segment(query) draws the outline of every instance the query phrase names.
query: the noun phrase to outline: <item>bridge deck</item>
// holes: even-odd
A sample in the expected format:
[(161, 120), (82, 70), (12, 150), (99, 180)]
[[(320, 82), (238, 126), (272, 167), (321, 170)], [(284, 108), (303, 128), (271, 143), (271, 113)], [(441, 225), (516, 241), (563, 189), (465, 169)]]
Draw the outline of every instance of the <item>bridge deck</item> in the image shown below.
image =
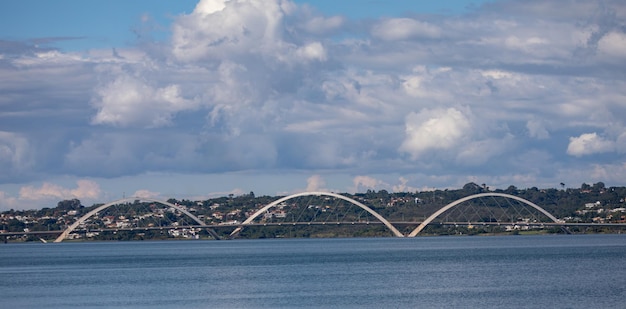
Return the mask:
[[(432, 222), (431, 225), (458, 226), (513, 226), (544, 227), (619, 227), (626, 228), (626, 223), (583, 223), (579, 222), (575, 223), (536, 222), (535, 223), (521, 222)], [(114, 228), (102, 229), (76, 229), (72, 232), (81, 234), (91, 232), (108, 232), (131, 231), (165, 230), (180, 229), (202, 229), (209, 228), (213, 229), (228, 228), (236, 228), (242, 226), (241, 224), (220, 224), (218, 225), (195, 225), (175, 226), (153, 227)], [(293, 222), (271, 223), (251, 223), (244, 225), (249, 227), (262, 226), (302, 226), (345, 225), (383, 225), (383, 222), (373, 221), (368, 222)], [(0, 236), (45, 235), (59, 235), (66, 230), (55, 230), (53, 231), (6, 232), (0, 233)], [(390, 223), (397, 226), (417, 226), (423, 222), (417, 222), (399, 221)]]

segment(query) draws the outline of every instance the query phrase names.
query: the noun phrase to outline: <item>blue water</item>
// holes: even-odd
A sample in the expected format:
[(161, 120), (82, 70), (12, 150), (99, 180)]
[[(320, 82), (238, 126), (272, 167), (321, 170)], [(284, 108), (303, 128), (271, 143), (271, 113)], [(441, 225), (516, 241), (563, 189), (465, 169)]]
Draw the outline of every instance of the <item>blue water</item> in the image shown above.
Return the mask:
[(288, 239), (266, 240), (60, 243), (58, 244), (0, 244), (0, 308), (337, 308), (626, 308), (626, 235), (560, 235), (556, 236), (445, 237), (342, 239)]

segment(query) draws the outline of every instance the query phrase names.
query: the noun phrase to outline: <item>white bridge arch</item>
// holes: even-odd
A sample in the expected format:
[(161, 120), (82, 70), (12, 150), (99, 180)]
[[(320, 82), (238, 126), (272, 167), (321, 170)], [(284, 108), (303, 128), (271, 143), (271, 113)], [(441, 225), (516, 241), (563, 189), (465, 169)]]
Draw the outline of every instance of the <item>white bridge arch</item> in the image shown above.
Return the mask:
[(450, 209), (464, 202), (474, 199), (484, 197), (503, 197), (513, 199), (535, 208), (556, 223), (561, 223), (562, 221), (558, 219), (544, 209), (537, 205), (527, 200), (510, 194), (490, 192), (491, 193), (482, 193), (476, 194), (459, 199), (443, 207), (429, 217), (424, 221), (414, 230), (407, 237), (414, 237), (423, 230), (426, 226), (440, 215)]
[[(339, 194), (327, 192), (303, 192), (290, 195), (279, 199), (269, 204), (258, 210), (238, 226), (230, 235), (232, 237), (236, 235), (247, 225), (251, 224), (253, 220), (271, 208), (285, 201), (295, 198), (305, 196), (329, 196), (344, 200), (357, 206), (371, 214), (382, 223), (397, 237), (406, 237), (401, 232), (386, 219), (376, 212), (367, 206), (351, 198)], [(53, 241), (56, 243), (61, 242), (68, 237), (68, 235), (89, 218), (101, 211), (109, 207), (125, 202), (140, 200), (157, 203), (174, 208), (192, 219), (201, 226), (206, 226), (207, 231), (216, 239), (220, 239), (217, 233), (204, 222), (186, 210), (179, 206), (168, 202), (150, 198), (132, 197), (128, 197), (99, 206), (81, 217), (66, 229)], [(439, 216), (450, 209), (464, 202), (474, 199), (484, 197), (501, 197), (513, 199), (532, 207), (545, 215), (550, 219), (556, 223), (562, 223), (563, 221), (558, 219), (541, 207), (525, 199), (513, 195), (502, 193), (491, 192), (476, 194), (462, 198), (448, 204), (437, 211), (430, 216), (411, 232), (407, 237), (414, 237), (418, 234), (430, 223)]]
[[(66, 239), (69, 234), (83, 222), (97, 213), (111, 206), (126, 202), (139, 200), (157, 203), (171, 207), (181, 212), (189, 217), (202, 226), (206, 226), (206, 223), (192, 214), (186, 210), (182, 208), (177, 205), (164, 201), (149, 198), (135, 197), (128, 197), (105, 204), (100, 206), (96, 208), (84, 215), (71, 225), (59, 236), (55, 239), (55, 243), (61, 242)], [(215, 232), (211, 228), (207, 228), (210, 234), (217, 239), (220, 239)]]
[(404, 237), (404, 235), (394, 226), (387, 220), (379, 214), (367, 206), (355, 200), (339, 194), (327, 192), (301, 192), (303, 193), (298, 193), (281, 198), (265, 206), (257, 211), (243, 222), (240, 226), (235, 229), (230, 235), (232, 237), (239, 233), (243, 228), (246, 225), (250, 224), (255, 218), (264, 213), (269, 209), (285, 201), (295, 198), (303, 196), (328, 196), (338, 198), (344, 200), (357, 206), (368, 212), (384, 224), (395, 236), (400, 237)]

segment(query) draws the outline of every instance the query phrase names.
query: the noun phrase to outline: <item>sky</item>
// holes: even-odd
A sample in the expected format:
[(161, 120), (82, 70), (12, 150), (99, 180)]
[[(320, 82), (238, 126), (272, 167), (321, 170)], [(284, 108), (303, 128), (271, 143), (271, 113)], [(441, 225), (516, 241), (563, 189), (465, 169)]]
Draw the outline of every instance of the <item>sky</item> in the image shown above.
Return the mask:
[(472, 182), (495, 188), (561, 188), (603, 182), (608, 186), (626, 186), (626, 5), (623, 1), (531, 0), (458, 1), (360, 0), (229, 0), (47, 1), (13, 0), (0, 2), (0, 210), (54, 207), (60, 200), (77, 198), (86, 206), (132, 196), (198, 200), (231, 194), (281, 195), (314, 190), (355, 193), (370, 190), (406, 192), (453, 188)]

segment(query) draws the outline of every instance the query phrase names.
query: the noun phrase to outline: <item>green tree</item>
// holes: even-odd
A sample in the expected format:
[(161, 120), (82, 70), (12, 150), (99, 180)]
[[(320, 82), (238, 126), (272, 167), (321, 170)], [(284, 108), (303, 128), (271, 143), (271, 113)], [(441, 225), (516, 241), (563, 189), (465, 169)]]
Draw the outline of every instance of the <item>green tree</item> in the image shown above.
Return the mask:
[(81, 204), (80, 200), (76, 199), (71, 199), (73, 200), (65, 200), (58, 202), (57, 207), (57, 209), (65, 211), (72, 210), (77, 210), (81, 208)]
[(592, 189), (596, 192), (599, 192), (604, 190), (605, 188), (605, 184), (603, 182), (599, 182), (594, 184), (593, 185)]

